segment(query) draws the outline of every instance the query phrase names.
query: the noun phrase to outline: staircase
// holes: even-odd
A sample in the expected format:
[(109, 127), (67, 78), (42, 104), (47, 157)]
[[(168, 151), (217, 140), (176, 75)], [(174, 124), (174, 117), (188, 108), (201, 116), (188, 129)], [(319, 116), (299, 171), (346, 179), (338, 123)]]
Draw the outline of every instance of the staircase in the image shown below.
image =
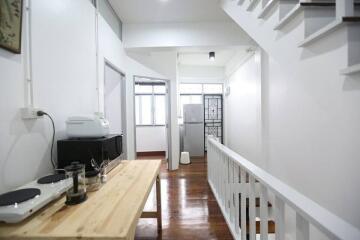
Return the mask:
[[(236, 22), (264, 49), (272, 56), (280, 58), (279, 62), (295, 62), (302, 58), (298, 56), (307, 50), (320, 53), (332, 51), (334, 47), (342, 46), (346, 43), (345, 51), (346, 58), (339, 63), (338, 73), (345, 75), (360, 74), (360, 1), (355, 0), (311, 0), (313, 1), (297, 0), (222, 0), (221, 5), (225, 12)], [(294, 53), (292, 56), (283, 52)], [(284, 53), (280, 56), (278, 56), (280, 51)], [(330, 44), (335, 45), (330, 47)]]

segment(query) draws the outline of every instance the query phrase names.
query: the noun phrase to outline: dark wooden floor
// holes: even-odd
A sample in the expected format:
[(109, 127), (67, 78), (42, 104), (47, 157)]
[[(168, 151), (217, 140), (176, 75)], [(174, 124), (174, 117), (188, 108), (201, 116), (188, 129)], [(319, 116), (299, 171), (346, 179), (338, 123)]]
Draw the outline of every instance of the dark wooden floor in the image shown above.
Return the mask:
[[(194, 159), (190, 165), (180, 165), (180, 169), (176, 171), (168, 171), (166, 168), (166, 162), (164, 161), (161, 171), (162, 209), (163, 226), (162, 234), (158, 237), (157, 230), (156, 220), (150, 219), (140, 219), (136, 231), (136, 235), (135, 239), (173, 239), (219, 239), (224, 240), (233, 239), (220, 210), (207, 182), (206, 169), (206, 159)], [(146, 211), (155, 209), (155, 195), (153, 190), (145, 207)], [(153, 156), (148, 158), (157, 159)]]

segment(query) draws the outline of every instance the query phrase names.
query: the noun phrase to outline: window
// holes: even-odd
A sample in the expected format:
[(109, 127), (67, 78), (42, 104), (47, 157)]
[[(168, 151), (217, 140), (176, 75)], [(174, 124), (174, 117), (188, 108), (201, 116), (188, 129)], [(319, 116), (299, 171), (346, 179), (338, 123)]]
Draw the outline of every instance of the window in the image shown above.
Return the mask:
[(183, 94), (202, 94), (202, 84), (180, 84), (180, 93)]
[(222, 94), (223, 92), (223, 84), (209, 83), (211, 84), (199, 84), (187, 83), (185, 84), (180, 84), (180, 94)]
[(155, 125), (165, 125), (166, 121), (165, 114), (166, 110), (165, 105), (165, 95), (155, 95), (154, 98), (154, 107), (155, 105), (154, 112), (154, 121)]
[(152, 94), (153, 92), (153, 85), (148, 85), (136, 84), (135, 87), (135, 93), (138, 94)]
[(108, 0), (100, 0), (93, 2), (98, 5), (97, 7), (99, 11), (102, 16), (112, 29), (114, 32), (119, 38), (122, 42), (122, 30), (123, 24), (122, 22), (111, 5)]
[(203, 87), (203, 93), (206, 94), (222, 94), (223, 92), (223, 85), (221, 84), (204, 84)]
[(152, 95), (137, 95), (135, 100), (136, 102), (137, 113), (136, 111), (137, 120), (136, 123), (139, 125), (152, 125)]
[(151, 83), (148, 82), (144, 83), (136, 83), (135, 88), (135, 101), (136, 121), (136, 125), (157, 125), (161, 126), (166, 124), (166, 87), (164, 83)]
[(154, 90), (154, 93), (157, 94), (165, 94), (166, 92), (166, 86), (164, 85), (155, 85), (153, 86)]

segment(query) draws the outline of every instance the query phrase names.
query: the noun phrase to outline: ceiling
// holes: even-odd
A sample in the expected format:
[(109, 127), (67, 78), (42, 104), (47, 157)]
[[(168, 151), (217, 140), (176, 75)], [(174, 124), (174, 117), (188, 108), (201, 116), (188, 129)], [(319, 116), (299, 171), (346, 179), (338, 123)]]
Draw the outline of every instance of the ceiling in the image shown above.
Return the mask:
[[(180, 53), (178, 58), (179, 64), (183, 65), (204, 66), (211, 66), (224, 67), (230, 60), (232, 58), (237, 54), (242, 52), (246, 55), (246, 49), (249, 47), (226, 47), (222, 48), (180, 48), (178, 52)], [(215, 51), (215, 61), (209, 61), (209, 52)]]
[(168, 22), (179, 22), (214, 21), (230, 21), (230, 18), (226, 15), (218, 4), (218, 0), (109, 0), (115, 11), (124, 23), (145, 23)]

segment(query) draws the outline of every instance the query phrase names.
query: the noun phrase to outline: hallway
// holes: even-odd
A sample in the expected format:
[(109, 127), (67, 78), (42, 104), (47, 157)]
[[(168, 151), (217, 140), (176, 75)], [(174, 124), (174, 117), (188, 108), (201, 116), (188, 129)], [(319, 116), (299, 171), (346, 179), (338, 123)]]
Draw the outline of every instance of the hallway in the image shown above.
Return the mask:
[[(191, 165), (180, 165), (179, 171), (169, 172), (166, 168), (165, 161), (162, 166), (161, 173), (162, 209), (163, 226), (162, 236), (157, 238), (157, 231), (156, 220), (150, 219), (140, 219), (136, 231), (136, 239), (142, 240), (148, 239), (223, 239), (221, 240), (233, 239), (215, 199), (207, 182), (206, 163), (206, 159), (192, 159)], [(153, 190), (145, 207), (146, 210), (155, 209), (155, 196)]]

